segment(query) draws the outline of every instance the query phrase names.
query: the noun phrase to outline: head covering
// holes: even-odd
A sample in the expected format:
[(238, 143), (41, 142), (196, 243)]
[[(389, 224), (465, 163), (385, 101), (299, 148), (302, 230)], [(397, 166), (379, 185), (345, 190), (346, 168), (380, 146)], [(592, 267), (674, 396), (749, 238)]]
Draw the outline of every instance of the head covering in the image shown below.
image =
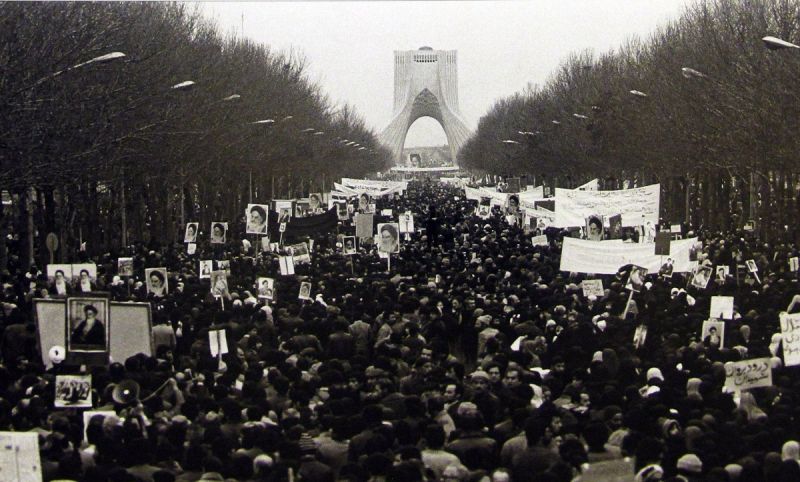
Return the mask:
[(655, 367), (652, 367), (647, 371), (646, 376), (646, 380), (657, 379), (661, 381), (665, 380), (659, 368)]
[(679, 472), (681, 471), (690, 473), (695, 474), (700, 474), (702, 471), (702, 462), (697, 455), (693, 454), (686, 454), (678, 459), (677, 464), (677, 468)]
[(783, 444), (782, 448), (781, 459), (784, 461), (791, 460), (800, 461), (800, 443), (794, 440), (789, 440)]
[(635, 479), (636, 482), (654, 482), (662, 480), (664, 472), (661, 466), (657, 464), (652, 464), (644, 467), (636, 474)]
[(470, 378), (473, 380), (480, 378), (482, 378), (486, 380), (490, 380), (488, 373), (482, 370), (477, 370), (472, 373), (471, 372)]

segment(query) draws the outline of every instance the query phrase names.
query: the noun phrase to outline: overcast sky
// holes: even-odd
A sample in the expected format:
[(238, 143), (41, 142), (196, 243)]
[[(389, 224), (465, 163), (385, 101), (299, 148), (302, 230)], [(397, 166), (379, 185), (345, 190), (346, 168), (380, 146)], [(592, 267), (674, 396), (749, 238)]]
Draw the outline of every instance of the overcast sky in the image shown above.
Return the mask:
[[(319, 83), (334, 102), (353, 105), (377, 134), (389, 123), (393, 104), (393, 50), (415, 50), (422, 46), (458, 51), (460, 110), (469, 127), (474, 130), (479, 119), (496, 100), (524, 89), (528, 83), (543, 84), (568, 53), (589, 49), (599, 53), (615, 48), (633, 36), (647, 37), (656, 27), (678, 17), (689, 0), (540, 0), (505, 2), (425, 2), (209, 2), (201, 4), (204, 13), (215, 21), (224, 33), (235, 32), (280, 50), (293, 49), (303, 53), (308, 60), (310, 79)], [(437, 145), (446, 143), (444, 132), (433, 119), (423, 118), (412, 125), (405, 146)]]

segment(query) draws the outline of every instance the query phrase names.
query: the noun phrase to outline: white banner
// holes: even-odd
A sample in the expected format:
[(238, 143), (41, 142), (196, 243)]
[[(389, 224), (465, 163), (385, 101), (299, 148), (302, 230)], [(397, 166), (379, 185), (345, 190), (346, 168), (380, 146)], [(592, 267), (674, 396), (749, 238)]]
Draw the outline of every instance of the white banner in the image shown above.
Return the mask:
[(39, 434), (35, 432), (10, 432), (2, 431), (0, 435), (0, 474), (2, 474), (2, 480), (11, 481), (37, 482), (42, 480), (42, 471), (39, 448)]
[(772, 386), (772, 375), (770, 357), (761, 358), (725, 363), (726, 378), (725, 383), (725, 387), (734, 391), (741, 391), (753, 388)]
[(465, 187), (470, 180), (470, 178), (464, 177), (440, 177), (439, 180), (441, 183), (453, 185), (459, 187)]
[(599, 181), (598, 179), (594, 179), (576, 188), (575, 190), (586, 191), (598, 191), (599, 187)]
[(582, 273), (616, 274), (621, 266), (629, 264), (640, 266), (647, 269), (649, 273), (658, 273), (662, 265), (671, 259), (673, 263), (673, 272), (691, 272), (698, 262), (689, 260), (689, 251), (697, 238), (692, 238), (672, 241), (670, 245), (670, 257), (654, 254), (654, 244), (626, 243), (620, 240), (594, 241), (565, 237), (563, 243), (560, 269), (564, 271)]
[(791, 366), (800, 365), (800, 313), (790, 314), (780, 313), (780, 321), (782, 336), (783, 357), (785, 366)]
[(526, 190), (519, 193), (522, 201), (523, 198), (530, 199), (535, 199), (539, 200), (544, 199), (544, 186), (526, 186)]
[(394, 190), (400, 187), (400, 191), (406, 191), (408, 182), (404, 181), (392, 181), (370, 180), (362, 179), (342, 178), (340, 184), (346, 187), (359, 192), (378, 193), (385, 190), (390, 189)]
[(588, 216), (598, 214), (607, 218), (621, 213), (623, 226), (637, 226), (649, 224), (656, 225), (659, 221), (660, 193), (660, 184), (656, 184), (639, 188), (613, 191), (581, 191), (556, 188), (555, 197), (556, 227), (572, 227), (585, 225), (585, 220)]
[(391, 171), (400, 172), (435, 172), (439, 171), (443, 172), (456, 171), (460, 170), (460, 167), (456, 166), (425, 167), (411, 167), (395, 166), (390, 169)]

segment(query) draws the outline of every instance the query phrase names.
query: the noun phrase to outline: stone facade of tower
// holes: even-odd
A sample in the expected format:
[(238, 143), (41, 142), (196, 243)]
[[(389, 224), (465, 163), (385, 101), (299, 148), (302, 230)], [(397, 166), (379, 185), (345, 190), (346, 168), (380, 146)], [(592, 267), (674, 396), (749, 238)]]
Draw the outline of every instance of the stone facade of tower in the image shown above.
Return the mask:
[(457, 50), (434, 50), (428, 47), (424, 47), (418, 50), (394, 52), (394, 105), (392, 121), (380, 135), (380, 141), (392, 150), (396, 163), (402, 163), (402, 151), (408, 130), (415, 120), (421, 117), (432, 117), (438, 121), (445, 131), (452, 158), (457, 161), (457, 152), (471, 134), (460, 114), (458, 104), (457, 59)]

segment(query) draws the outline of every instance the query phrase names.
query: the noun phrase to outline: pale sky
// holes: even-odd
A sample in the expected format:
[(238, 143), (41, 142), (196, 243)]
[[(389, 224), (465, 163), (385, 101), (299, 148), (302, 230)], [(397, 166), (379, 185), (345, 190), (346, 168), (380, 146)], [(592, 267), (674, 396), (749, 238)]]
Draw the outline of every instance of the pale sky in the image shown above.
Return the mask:
[[(393, 104), (393, 50), (415, 50), (422, 46), (458, 51), (459, 98), (461, 114), (470, 129), (475, 129), (479, 119), (499, 99), (523, 90), (528, 83), (542, 84), (570, 53), (590, 49), (598, 54), (616, 48), (634, 35), (645, 38), (658, 26), (678, 17), (690, 0), (539, 0), (535, 1), (472, 1), (288, 2), (207, 2), (202, 4), (203, 11), (226, 33), (234, 32), (283, 51), (291, 49), (302, 53), (308, 61), (310, 79), (320, 84), (334, 103), (352, 105), (377, 135), (390, 121)], [(446, 143), (444, 132), (434, 119), (424, 118), (412, 124), (405, 146), (441, 145)]]

